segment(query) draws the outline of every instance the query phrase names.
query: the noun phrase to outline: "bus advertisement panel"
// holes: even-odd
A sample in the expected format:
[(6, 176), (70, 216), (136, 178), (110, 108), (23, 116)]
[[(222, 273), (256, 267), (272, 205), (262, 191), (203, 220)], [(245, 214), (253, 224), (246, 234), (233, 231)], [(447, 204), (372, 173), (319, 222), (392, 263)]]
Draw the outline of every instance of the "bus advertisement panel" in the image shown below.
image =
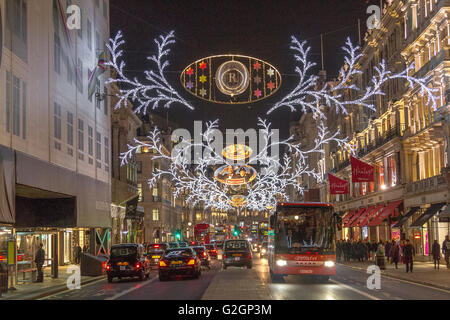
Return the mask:
[(333, 219), (332, 205), (323, 203), (278, 203), (276, 212), (270, 218), (269, 245), (269, 261), (270, 273), (273, 280), (281, 280), (284, 275), (311, 275), (320, 277), (325, 280), (331, 276), (336, 274), (335, 233), (335, 226)]

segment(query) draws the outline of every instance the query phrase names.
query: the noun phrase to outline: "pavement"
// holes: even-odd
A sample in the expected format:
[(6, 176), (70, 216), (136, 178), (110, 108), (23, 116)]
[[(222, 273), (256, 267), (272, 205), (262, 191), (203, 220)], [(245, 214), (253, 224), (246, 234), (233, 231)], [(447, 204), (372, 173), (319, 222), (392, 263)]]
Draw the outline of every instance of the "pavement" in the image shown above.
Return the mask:
[[(71, 275), (67, 273), (68, 269), (68, 266), (59, 266), (58, 278), (52, 278), (50, 268), (44, 268), (44, 281), (40, 283), (35, 282), (33, 283), (28, 282), (22, 283), (18, 283), (15, 287), (15, 289), (11, 289), (1, 295), (0, 300), (35, 300), (47, 296), (68, 290), (67, 285), (67, 279)], [(82, 276), (81, 279), (81, 285), (85, 285), (92, 282), (106, 278), (103, 275), (98, 277)]]
[[(398, 269), (396, 269), (394, 264), (385, 263), (386, 270), (381, 270), (381, 274), (387, 277), (418, 283), (443, 289), (450, 290), (450, 270), (446, 267), (445, 263), (440, 265), (440, 269), (434, 269), (434, 264), (430, 262), (424, 262), (414, 261), (412, 273), (406, 273), (406, 265), (401, 263), (398, 264)], [(357, 262), (352, 261), (350, 262), (342, 262), (340, 265), (358, 270), (366, 271), (369, 266), (376, 264), (372, 261)]]

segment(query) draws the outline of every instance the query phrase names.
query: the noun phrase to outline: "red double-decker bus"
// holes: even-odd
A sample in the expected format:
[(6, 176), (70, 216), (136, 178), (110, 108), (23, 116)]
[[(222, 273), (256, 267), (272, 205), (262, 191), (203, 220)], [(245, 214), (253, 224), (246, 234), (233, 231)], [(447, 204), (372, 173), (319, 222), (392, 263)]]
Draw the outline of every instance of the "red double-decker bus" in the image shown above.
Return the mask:
[(326, 281), (331, 276), (336, 274), (335, 233), (335, 227), (332, 203), (278, 203), (276, 211), (270, 218), (269, 243), (269, 254), (268, 259), (271, 277), (274, 282), (282, 281), (284, 276), (289, 275), (305, 275), (314, 276)]
[(199, 223), (201, 224), (196, 224), (194, 227), (194, 240), (198, 243), (200, 243), (209, 244), (212, 239), (212, 237), (215, 233), (215, 230), (214, 225), (205, 223)]

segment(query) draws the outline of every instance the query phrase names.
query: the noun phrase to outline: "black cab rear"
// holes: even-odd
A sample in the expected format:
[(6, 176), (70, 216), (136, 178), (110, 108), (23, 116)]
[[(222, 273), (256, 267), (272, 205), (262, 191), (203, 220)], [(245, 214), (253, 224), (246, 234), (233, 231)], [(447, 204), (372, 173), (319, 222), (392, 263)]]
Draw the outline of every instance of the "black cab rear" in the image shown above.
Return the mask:
[(158, 269), (159, 261), (162, 256), (164, 253), (168, 248), (168, 244), (164, 243), (154, 243), (147, 246), (147, 257), (150, 263), (151, 270), (152, 269)]
[(188, 276), (193, 277), (198, 279), (201, 274), (201, 262), (199, 258), (193, 248), (187, 247), (189, 248), (178, 248), (168, 249), (165, 253), (160, 260), (159, 265), (159, 277), (160, 281), (164, 281), (173, 276)]
[(252, 258), (251, 247), (250, 243), (246, 240), (225, 240), (223, 247), (223, 268), (225, 269), (229, 266), (238, 266), (242, 267), (245, 266), (249, 269), (253, 268), (252, 267)]
[(142, 281), (149, 277), (150, 273), (150, 264), (145, 255), (145, 250), (142, 244), (121, 244), (111, 246), (111, 254), (106, 267), (108, 282), (112, 282), (114, 277), (118, 277), (120, 279), (124, 277), (139, 277)]

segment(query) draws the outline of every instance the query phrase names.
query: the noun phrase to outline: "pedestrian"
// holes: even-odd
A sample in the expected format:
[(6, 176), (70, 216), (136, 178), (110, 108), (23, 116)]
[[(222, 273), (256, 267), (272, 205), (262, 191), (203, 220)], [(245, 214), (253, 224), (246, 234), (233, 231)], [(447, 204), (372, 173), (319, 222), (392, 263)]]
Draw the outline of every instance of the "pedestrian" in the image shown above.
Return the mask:
[(392, 244), (390, 250), (390, 255), (391, 263), (393, 263), (395, 264), (395, 268), (398, 269), (398, 263), (400, 260), (400, 247), (393, 239)]
[(413, 270), (413, 263), (414, 249), (412, 245), (410, 243), (409, 239), (407, 239), (403, 249), (403, 253), (406, 265), (406, 272), (412, 272)]
[(401, 261), (404, 265), (405, 264), (405, 260), (404, 251), (405, 242), (406, 241), (402, 240), (400, 246), (399, 244), (400, 249), (400, 253)]
[(363, 243), (360, 240), (357, 245), (357, 257), (359, 262), (363, 262), (364, 260), (365, 251), (365, 247)]
[(76, 264), (80, 264), (82, 250), (80, 246), (77, 244), (75, 247), (74, 251), (75, 263)]
[(446, 261), (446, 265), (448, 269), (450, 266), (449, 257), (450, 259), (450, 244), (449, 235), (446, 235), (445, 239), (442, 245), (442, 251), (444, 254), (445, 259)]
[(391, 242), (387, 241), (386, 240), (385, 249), (385, 255), (387, 260), (389, 260), (390, 254), (389, 254), (391, 246), (392, 245)]
[(432, 246), (432, 254), (434, 263), (434, 267), (436, 270), (436, 266), (437, 264), (437, 269), (439, 269), (440, 260), (441, 254), (441, 249), (439, 244), (437, 240), (434, 240), (434, 242)]
[(35, 259), (35, 261), (37, 268), (38, 274), (37, 278), (37, 282), (43, 282), (44, 275), (43, 274), (43, 267), (45, 260), (45, 252), (43, 248), (43, 244), (41, 242), (37, 251)]
[(88, 252), (88, 247), (86, 243), (83, 248), (83, 252)]
[(371, 260), (375, 261), (376, 259), (376, 252), (378, 248), (378, 245), (374, 239), (373, 241), (370, 248), (370, 252)]

